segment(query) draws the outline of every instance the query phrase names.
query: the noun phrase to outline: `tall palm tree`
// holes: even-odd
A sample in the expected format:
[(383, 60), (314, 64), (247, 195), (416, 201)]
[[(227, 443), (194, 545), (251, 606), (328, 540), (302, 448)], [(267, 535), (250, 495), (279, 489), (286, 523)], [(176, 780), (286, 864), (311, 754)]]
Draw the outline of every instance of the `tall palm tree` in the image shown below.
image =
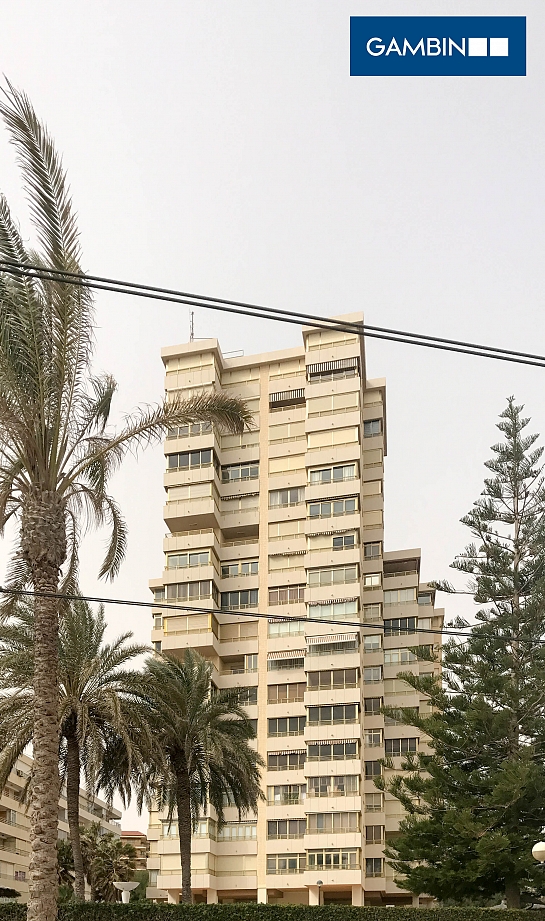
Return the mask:
[(115, 836), (110, 832), (103, 834), (98, 823), (81, 829), (81, 835), (87, 880), (91, 890), (91, 901), (98, 901), (113, 902), (117, 901), (118, 892), (113, 885), (114, 881), (130, 881), (133, 877), (136, 864), (136, 851), (133, 845)]
[(220, 828), (224, 820), (224, 804), (227, 797), (242, 813), (255, 812), (259, 801), (263, 796), (260, 786), (260, 768), (263, 764), (261, 757), (248, 743), (255, 737), (255, 731), (243, 708), (239, 704), (237, 690), (216, 691), (211, 680), (211, 664), (194, 650), (187, 649), (182, 660), (164, 655), (148, 660), (145, 671), (149, 685), (148, 694), (149, 720), (154, 732), (157, 760), (152, 764), (149, 779), (158, 809), (167, 809), (169, 821), (177, 812), (182, 879), (182, 902), (191, 902), (191, 844), (192, 832), (199, 817), (209, 804), (216, 810)]
[[(147, 650), (145, 646), (128, 643), (133, 634), (126, 632), (109, 645), (104, 642), (106, 624), (102, 607), (95, 613), (84, 601), (77, 601), (68, 608), (61, 621), (59, 639), (60, 737), (59, 759), (61, 779), (66, 781), (67, 814), (73, 858), (75, 898), (85, 899), (85, 877), (80, 836), (79, 794), (82, 773), (89, 793), (97, 790), (104, 754), (110, 746), (122, 751), (130, 774), (142, 761), (141, 752), (153, 743), (138, 703), (146, 688), (142, 673), (126, 667)], [(32, 607), (20, 605), (15, 616), (0, 626), (0, 685), (6, 689), (0, 697), (0, 734), (3, 744), (0, 754), (0, 789), (6, 781), (18, 757), (32, 740), (34, 699), (32, 684), (33, 673), (34, 617)], [(118, 786), (126, 800), (129, 792), (123, 778), (110, 775), (108, 792), (111, 797)]]
[[(126, 529), (117, 504), (107, 491), (108, 480), (127, 452), (160, 437), (166, 429), (204, 419), (240, 433), (252, 416), (243, 402), (216, 392), (136, 411), (115, 434), (107, 426), (116, 385), (111, 375), (96, 377), (90, 372), (93, 349), (93, 305), (90, 290), (65, 282), (30, 278), (0, 271), (0, 529), (11, 519), (17, 519), (18, 539), (8, 576), (8, 587), (17, 590), (30, 585), (35, 592), (34, 691), (35, 698), (33, 741), (35, 759), (31, 793), (31, 837), (29, 921), (55, 921), (57, 894), (56, 847), (59, 786), (58, 659), (59, 600), (54, 596), (76, 587), (79, 537), (87, 525), (109, 526), (111, 539), (99, 575), (114, 578), (125, 554)], [(0, 260), (36, 264), (48, 269), (81, 273), (79, 236), (64, 168), (46, 127), (39, 121), (28, 98), (8, 84), (0, 103), (0, 110), (16, 151), (40, 252), (28, 249), (4, 198), (0, 194)]]

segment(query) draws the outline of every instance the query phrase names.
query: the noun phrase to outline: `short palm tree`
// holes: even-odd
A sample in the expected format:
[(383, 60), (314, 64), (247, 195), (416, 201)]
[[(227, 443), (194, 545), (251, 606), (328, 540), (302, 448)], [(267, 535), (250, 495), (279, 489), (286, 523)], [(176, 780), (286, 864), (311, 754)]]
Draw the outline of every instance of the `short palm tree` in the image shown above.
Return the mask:
[[(35, 698), (33, 741), (35, 759), (31, 793), (31, 839), (29, 921), (55, 921), (57, 890), (56, 850), (59, 785), (58, 660), (59, 601), (53, 596), (76, 587), (79, 536), (88, 524), (109, 526), (111, 537), (100, 576), (114, 578), (124, 557), (127, 530), (115, 501), (107, 492), (108, 480), (128, 451), (160, 437), (168, 429), (195, 421), (210, 421), (240, 433), (252, 418), (244, 403), (220, 393), (204, 394), (186, 401), (176, 400), (135, 412), (115, 434), (107, 427), (116, 384), (111, 376), (93, 377), (90, 369), (93, 350), (93, 303), (89, 289), (56, 280), (41, 280), (0, 271), (0, 530), (10, 518), (17, 520), (19, 537), (8, 575), (7, 587), (15, 590), (30, 586), (35, 592), (34, 694)], [(9, 84), (0, 103), (0, 111), (16, 148), (39, 250), (28, 249), (4, 198), (0, 194), (0, 260), (39, 265), (46, 269), (81, 273), (79, 237), (65, 172), (48, 131), (38, 119), (28, 98)]]
[[(145, 721), (140, 718), (139, 700), (144, 691), (144, 680), (141, 673), (128, 667), (137, 657), (146, 651), (146, 646), (129, 643), (132, 633), (125, 633), (108, 645), (103, 641), (106, 625), (102, 608), (96, 614), (84, 601), (77, 601), (66, 610), (61, 622), (59, 644), (60, 726), (60, 775), (66, 782), (67, 813), (73, 857), (75, 898), (81, 900), (85, 899), (85, 878), (80, 837), (79, 793), (82, 773), (89, 793), (96, 791), (105, 751), (111, 746), (123, 753), (129, 772), (141, 764), (140, 752), (152, 742)], [(19, 755), (32, 740), (33, 726), (34, 692), (32, 688), (33, 670), (34, 617), (32, 607), (20, 605), (15, 616), (0, 626), (0, 681), (7, 690), (0, 697), (0, 733), (3, 743), (0, 759), (0, 789), (5, 782)], [(109, 776), (109, 795), (119, 787), (126, 800), (128, 790), (123, 778)]]
[(237, 807), (240, 813), (255, 812), (262, 795), (260, 783), (261, 756), (248, 744), (255, 736), (253, 725), (238, 701), (237, 690), (216, 691), (211, 680), (212, 665), (195, 651), (187, 649), (182, 660), (166, 655), (147, 660), (145, 672), (148, 682), (148, 717), (156, 742), (157, 761), (150, 763), (150, 781), (157, 807), (167, 811), (169, 821), (177, 814), (182, 875), (182, 902), (191, 902), (191, 844), (192, 832), (199, 817), (209, 804), (215, 809), (220, 828), (224, 820), (224, 807), (226, 799)]
[(110, 832), (103, 833), (98, 823), (81, 829), (81, 838), (82, 842), (86, 875), (91, 891), (91, 901), (117, 902), (118, 892), (114, 886), (114, 881), (130, 881), (133, 877), (136, 864), (136, 851), (132, 844), (115, 836)]

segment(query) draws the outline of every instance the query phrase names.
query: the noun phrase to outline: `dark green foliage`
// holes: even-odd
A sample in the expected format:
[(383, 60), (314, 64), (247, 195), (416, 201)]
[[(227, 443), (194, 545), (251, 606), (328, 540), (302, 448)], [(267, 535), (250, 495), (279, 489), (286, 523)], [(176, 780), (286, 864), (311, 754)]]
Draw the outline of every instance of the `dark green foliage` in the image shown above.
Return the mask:
[[(461, 902), (467, 897), (482, 903), (501, 892), (510, 908), (519, 908), (521, 897), (529, 902), (545, 889), (545, 876), (531, 855), (532, 846), (541, 838), (545, 820), (545, 603), (545, 493), (541, 462), (542, 450), (535, 447), (536, 436), (525, 435), (527, 421), (511, 398), (498, 426), (505, 439), (493, 447), (494, 458), (485, 464), (490, 472), (481, 495), (463, 521), (474, 538), (452, 566), (470, 576), (469, 589), (480, 609), (476, 615), (477, 624), (468, 640), (452, 638), (443, 646), (443, 682), (431, 676), (402, 675), (409, 685), (429, 697), (436, 711), (429, 716), (387, 711), (408, 724), (417, 726), (431, 739), (431, 754), (422, 750), (403, 761), (404, 774), (392, 778), (387, 769), (380, 783), (403, 803), (409, 815), (401, 824), (401, 834), (388, 842), (386, 854), (407, 889)], [(459, 618), (453, 626), (467, 630), (470, 624)]]
[[(535, 921), (545, 921), (545, 911), (534, 911), (530, 916), (524, 911), (502, 911), (474, 908), (427, 909), (358, 907), (329, 905), (321, 907), (315, 906), (293, 905), (284, 907), (243, 903), (227, 905), (167, 905), (148, 902), (135, 902), (127, 905), (117, 904), (90, 903), (65, 905), (60, 907), (57, 921), (135, 921), (528, 921), (529, 917)], [(0, 921), (25, 921), (25, 906), (13, 905), (0, 905)]]

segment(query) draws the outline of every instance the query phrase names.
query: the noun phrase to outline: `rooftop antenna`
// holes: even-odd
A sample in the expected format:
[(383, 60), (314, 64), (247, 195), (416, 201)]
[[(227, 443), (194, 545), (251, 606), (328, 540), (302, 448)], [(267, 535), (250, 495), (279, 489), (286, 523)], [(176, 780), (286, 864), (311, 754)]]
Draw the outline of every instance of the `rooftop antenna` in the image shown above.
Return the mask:
[(194, 311), (190, 309), (190, 333), (189, 338), (190, 342), (193, 342), (195, 337), (194, 336)]

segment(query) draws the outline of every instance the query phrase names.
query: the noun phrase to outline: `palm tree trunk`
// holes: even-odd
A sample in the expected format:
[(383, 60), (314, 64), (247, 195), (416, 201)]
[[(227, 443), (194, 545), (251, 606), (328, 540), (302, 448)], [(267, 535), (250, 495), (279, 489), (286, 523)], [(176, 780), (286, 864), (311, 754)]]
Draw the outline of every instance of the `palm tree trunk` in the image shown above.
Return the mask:
[(192, 903), (191, 876), (191, 850), (192, 832), (190, 786), (189, 774), (185, 765), (176, 766), (176, 795), (182, 876), (182, 884), (181, 903)]
[[(57, 863), (58, 813), (60, 786), (58, 765), (59, 751), (59, 704), (58, 673), (59, 601), (55, 598), (42, 597), (37, 594), (35, 598), (34, 688), (33, 765), (31, 789), (31, 853), (29, 869), (30, 879), (27, 921), (55, 921), (57, 914), (58, 884)], [(21, 548), (31, 570), (34, 589), (37, 593), (57, 593), (59, 582), (60, 569), (66, 556), (66, 530), (63, 505), (54, 492), (45, 491), (29, 495), (22, 510), (21, 531)]]
[(508, 878), (505, 882), (505, 899), (507, 908), (514, 909), (519, 909), (521, 904), (520, 889), (518, 882), (515, 878)]
[(67, 743), (66, 782), (67, 798), (67, 812), (75, 875), (74, 884), (75, 898), (80, 901), (85, 901), (85, 878), (80, 833), (79, 795), (80, 779), (80, 757), (79, 744), (75, 731), (71, 731), (66, 735)]

